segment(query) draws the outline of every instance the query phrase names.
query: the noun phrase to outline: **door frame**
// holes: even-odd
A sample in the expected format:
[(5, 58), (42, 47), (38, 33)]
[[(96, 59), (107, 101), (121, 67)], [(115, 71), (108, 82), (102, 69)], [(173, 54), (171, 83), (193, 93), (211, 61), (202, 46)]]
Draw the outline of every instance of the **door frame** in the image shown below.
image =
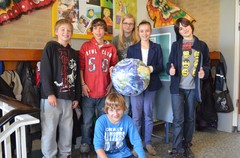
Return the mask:
[[(239, 106), (240, 92), (240, 70), (239, 66), (240, 58), (239, 54), (240, 48), (240, 29), (239, 31), (240, 25), (240, 0), (235, 0), (235, 51), (234, 66), (236, 69), (235, 73), (234, 74), (234, 87), (238, 87), (239, 88), (234, 88), (233, 95), (233, 100), (236, 100), (236, 108), (233, 113), (233, 126), (236, 127), (237, 127), (238, 132), (240, 129), (240, 108), (238, 108)], [(235, 98), (237, 99), (234, 99)], [(234, 104), (235, 106), (235, 103)]]

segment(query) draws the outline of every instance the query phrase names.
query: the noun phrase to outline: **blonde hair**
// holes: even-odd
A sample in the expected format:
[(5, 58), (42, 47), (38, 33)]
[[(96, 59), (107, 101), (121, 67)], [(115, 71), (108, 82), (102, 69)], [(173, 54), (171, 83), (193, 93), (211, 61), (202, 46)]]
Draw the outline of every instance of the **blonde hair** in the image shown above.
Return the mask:
[(73, 26), (71, 22), (67, 19), (61, 19), (57, 21), (55, 25), (55, 29), (54, 27), (55, 31), (57, 31), (61, 25), (66, 24), (70, 26), (72, 34), (73, 32)]
[(124, 32), (122, 27), (124, 20), (129, 19), (133, 19), (134, 21), (134, 27), (131, 34), (131, 40), (132, 44), (136, 44), (139, 40), (137, 33), (136, 26), (136, 21), (133, 15), (131, 14), (125, 14), (122, 18), (120, 24), (119, 39), (119, 45), (120, 49), (124, 49), (124, 45), (125, 41)]
[(106, 98), (105, 103), (105, 107), (104, 105), (103, 110), (106, 114), (108, 110), (110, 108), (115, 108), (119, 107), (123, 109), (125, 111), (127, 109), (125, 101), (122, 95), (118, 93), (114, 92), (109, 94), (108, 95)]
[(110, 9), (106, 8), (104, 8), (103, 12), (103, 16), (104, 14), (106, 17), (107, 12), (109, 15), (107, 16), (110, 16), (110, 12), (111, 14)]

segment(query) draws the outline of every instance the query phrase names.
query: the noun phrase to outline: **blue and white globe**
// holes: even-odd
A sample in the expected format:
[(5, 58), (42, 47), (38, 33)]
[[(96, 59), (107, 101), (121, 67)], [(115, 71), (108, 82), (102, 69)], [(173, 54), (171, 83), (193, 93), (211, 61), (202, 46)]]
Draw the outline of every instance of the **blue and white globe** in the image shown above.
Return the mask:
[(114, 87), (117, 91), (119, 93), (126, 96), (135, 96), (140, 94), (141, 93), (148, 87), (150, 79), (150, 73), (148, 68), (141, 60), (137, 59), (129, 58), (127, 58), (122, 60), (116, 64), (112, 71), (112, 82)]

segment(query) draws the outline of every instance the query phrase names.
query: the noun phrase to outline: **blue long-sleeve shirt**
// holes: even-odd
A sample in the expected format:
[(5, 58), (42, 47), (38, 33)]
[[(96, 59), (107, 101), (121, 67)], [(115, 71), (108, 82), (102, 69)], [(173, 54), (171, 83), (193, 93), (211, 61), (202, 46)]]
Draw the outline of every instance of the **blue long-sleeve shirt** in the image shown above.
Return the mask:
[(104, 150), (108, 157), (109, 158), (121, 158), (130, 156), (132, 154), (130, 150), (127, 146), (125, 137), (128, 133), (128, 136), (132, 145), (133, 145), (134, 149), (138, 155), (138, 158), (144, 158), (146, 157), (143, 148), (141, 139), (137, 129), (132, 120), (128, 115), (124, 114), (123, 115), (121, 119), (121, 121), (116, 124), (111, 123), (108, 118), (106, 113), (98, 118), (95, 125), (94, 134), (94, 138), (93, 142), (95, 150), (102, 149)]

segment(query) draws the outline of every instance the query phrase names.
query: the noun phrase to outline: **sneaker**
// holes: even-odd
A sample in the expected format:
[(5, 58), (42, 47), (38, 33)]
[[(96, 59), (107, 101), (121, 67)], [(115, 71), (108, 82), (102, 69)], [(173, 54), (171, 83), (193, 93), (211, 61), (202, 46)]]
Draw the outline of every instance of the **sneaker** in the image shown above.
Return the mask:
[(135, 150), (134, 149), (130, 152), (132, 153), (134, 157), (138, 158), (138, 156)]
[(156, 154), (156, 152), (154, 148), (151, 144), (147, 144), (149, 145), (146, 145), (146, 149), (149, 154), (153, 156), (157, 155)]
[(184, 154), (182, 153), (177, 152), (179, 151), (173, 150), (169, 152), (170, 157), (173, 158), (185, 158)]
[(186, 158), (194, 158), (194, 154), (190, 148), (191, 147), (185, 147), (184, 150), (185, 150), (184, 155)]
[(82, 144), (80, 146), (80, 152), (83, 153), (89, 153), (90, 152), (90, 148), (88, 144), (86, 143)]

